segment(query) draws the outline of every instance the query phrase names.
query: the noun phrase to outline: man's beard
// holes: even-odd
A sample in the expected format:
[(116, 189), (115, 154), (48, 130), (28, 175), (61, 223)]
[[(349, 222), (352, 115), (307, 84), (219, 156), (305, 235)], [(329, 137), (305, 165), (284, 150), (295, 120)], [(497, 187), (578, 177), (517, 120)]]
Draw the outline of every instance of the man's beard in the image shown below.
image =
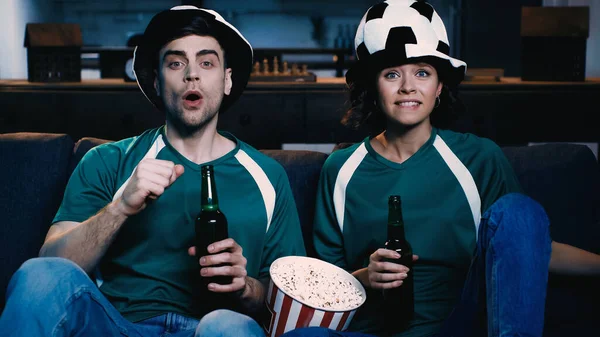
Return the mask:
[(210, 111), (203, 115), (198, 122), (192, 123), (187, 122), (183, 116), (183, 112), (177, 113), (167, 112), (167, 119), (178, 132), (182, 137), (193, 135), (203, 128), (209, 123), (217, 116), (218, 110), (218, 104), (217, 107), (210, 109)]

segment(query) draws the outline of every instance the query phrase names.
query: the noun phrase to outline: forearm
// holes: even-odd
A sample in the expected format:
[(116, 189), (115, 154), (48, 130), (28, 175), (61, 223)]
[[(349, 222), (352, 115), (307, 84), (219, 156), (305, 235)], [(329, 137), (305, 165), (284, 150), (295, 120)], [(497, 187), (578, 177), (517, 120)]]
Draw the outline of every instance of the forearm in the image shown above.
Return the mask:
[(262, 280), (262, 282), (256, 279), (246, 276), (246, 285), (242, 294), (240, 298), (240, 304), (243, 311), (251, 316), (255, 316), (261, 313), (261, 309), (263, 309), (265, 302), (266, 290), (268, 285), (269, 279)]
[(112, 202), (95, 215), (83, 222), (63, 232), (48, 236), (40, 251), (40, 256), (47, 257), (61, 257), (69, 259), (76, 263), (88, 273), (94, 270), (97, 264), (113, 241), (117, 233), (127, 218), (119, 208), (117, 202)]
[(549, 271), (554, 273), (570, 275), (600, 275), (600, 255), (589, 252), (569, 245), (552, 241), (552, 249), (549, 267)]

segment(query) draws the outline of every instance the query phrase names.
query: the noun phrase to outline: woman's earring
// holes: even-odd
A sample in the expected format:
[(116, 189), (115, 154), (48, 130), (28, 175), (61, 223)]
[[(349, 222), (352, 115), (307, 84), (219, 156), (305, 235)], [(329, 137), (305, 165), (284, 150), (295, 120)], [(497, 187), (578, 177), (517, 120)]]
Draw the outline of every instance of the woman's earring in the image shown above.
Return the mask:
[(435, 108), (439, 107), (439, 106), (441, 102), (441, 100), (439, 96), (436, 96), (436, 103), (434, 107)]

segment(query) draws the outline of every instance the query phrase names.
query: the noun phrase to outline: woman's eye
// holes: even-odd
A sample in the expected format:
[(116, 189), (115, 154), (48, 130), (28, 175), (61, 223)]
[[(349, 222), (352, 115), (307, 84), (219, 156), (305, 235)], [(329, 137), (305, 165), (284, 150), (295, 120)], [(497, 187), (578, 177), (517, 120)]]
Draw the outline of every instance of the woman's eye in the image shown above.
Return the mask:
[(390, 72), (385, 75), (385, 78), (390, 79), (397, 78), (398, 76), (398, 74), (394, 72)]
[(421, 77), (425, 77), (429, 75), (429, 73), (428, 72), (424, 70), (421, 70), (417, 72), (417, 76)]

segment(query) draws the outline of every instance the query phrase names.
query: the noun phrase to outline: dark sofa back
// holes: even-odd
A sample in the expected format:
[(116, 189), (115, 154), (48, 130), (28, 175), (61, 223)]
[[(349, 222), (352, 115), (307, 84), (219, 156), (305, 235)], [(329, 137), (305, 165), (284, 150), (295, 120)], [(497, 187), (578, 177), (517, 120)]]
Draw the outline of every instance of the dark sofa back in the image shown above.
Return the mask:
[(61, 201), (66, 182), (70, 173), (68, 165), (73, 149), (73, 142), (69, 135), (60, 134), (14, 133), (12, 134), (0, 134), (0, 251), (0, 290), (2, 294), (0, 298), (0, 311), (4, 306), (5, 301), (4, 294), (11, 276), (25, 260), (38, 255), (42, 243), (57, 209)]
[(549, 217), (551, 224), (551, 237), (557, 241), (573, 245), (600, 254), (600, 168), (595, 157), (589, 148), (583, 145), (573, 144), (545, 144), (527, 147), (504, 147), (503, 150), (517, 175), (525, 193), (543, 205)]
[(315, 256), (312, 237), (312, 233), (317, 184), (319, 179), (321, 168), (327, 157), (327, 154), (319, 152), (295, 150), (262, 150), (262, 152), (278, 161), (284, 168), (288, 176), (298, 211), (306, 249), (309, 256)]

